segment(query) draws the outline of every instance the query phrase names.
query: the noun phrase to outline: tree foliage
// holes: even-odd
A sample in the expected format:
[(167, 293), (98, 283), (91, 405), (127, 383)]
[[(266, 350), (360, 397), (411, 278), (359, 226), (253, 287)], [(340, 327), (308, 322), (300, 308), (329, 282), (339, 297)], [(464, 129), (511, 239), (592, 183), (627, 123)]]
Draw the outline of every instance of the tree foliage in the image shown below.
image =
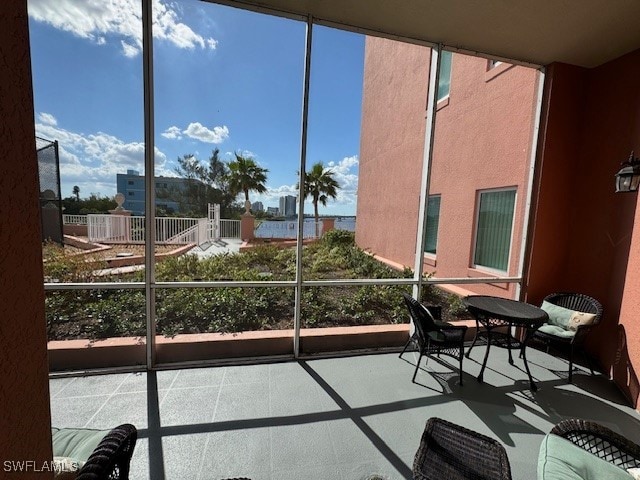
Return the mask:
[(249, 191), (255, 191), (259, 193), (263, 193), (267, 191), (265, 184), (267, 180), (267, 176), (268, 170), (259, 166), (254, 159), (235, 153), (236, 160), (228, 163), (229, 173), (227, 177), (229, 184), (231, 193), (236, 196), (240, 193), (244, 193), (245, 201), (249, 201)]
[(304, 188), (304, 198), (311, 197), (314, 208), (314, 213), (316, 224), (319, 218), (318, 207), (318, 202), (325, 207), (329, 198), (333, 199), (337, 198), (337, 191), (340, 187), (338, 182), (334, 179), (334, 172), (330, 169), (325, 168), (322, 162), (317, 162), (312, 167), (310, 171), (305, 173)]
[(229, 171), (227, 164), (219, 158), (219, 149), (215, 148), (212, 152), (207, 165), (203, 163), (192, 154), (186, 154), (177, 159), (178, 164), (175, 168), (175, 172), (181, 177), (187, 180), (187, 188), (178, 192), (174, 189), (159, 189), (156, 197), (172, 200), (178, 203), (181, 211), (199, 216), (206, 216), (208, 203), (221, 204), (221, 213), (223, 217), (232, 218), (239, 210), (239, 206), (234, 203), (235, 196), (231, 191), (229, 183), (227, 179)]
[(62, 200), (64, 214), (73, 215), (81, 215), (101, 213), (107, 213), (117, 207), (117, 204), (114, 197), (102, 196), (100, 194), (92, 193), (86, 198), (79, 198), (79, 190), (78, 192), (78, 196), (67, 197)]

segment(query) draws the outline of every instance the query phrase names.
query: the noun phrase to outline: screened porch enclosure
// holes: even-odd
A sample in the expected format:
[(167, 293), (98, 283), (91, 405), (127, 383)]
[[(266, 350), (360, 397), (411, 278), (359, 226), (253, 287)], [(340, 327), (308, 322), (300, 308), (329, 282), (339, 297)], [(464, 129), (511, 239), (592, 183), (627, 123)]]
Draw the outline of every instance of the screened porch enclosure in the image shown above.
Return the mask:
[[(410, 330), (401, 295), (406, 292), (443, 307), (447, 321), (470, 321), (459, 300), (466, 293), (491, 293), (516, 299), (520, 293), (540, 98), (541, 71), (529, 65), (500, 63), (489, 69), (488, 60), (412, 39), (391, 40), (375, 34), (275, 11), (244, 9), (240, 5), (180, 1), (183, 18), (226, 19), (227, 43), (236, 53), (230, 64), (236, 70), (265, 56), (274, 60), (251, 81), (241, 82), (215, 72), (217, 53), (194, 50), (186, 71), (172, 72), (176, 52), (161, 38), (152, 36), (155, 5), (141, 2), (142, 57), (142, 74), (126, 88), (144, 101), (137, 136), (138, 155), (127, 178), (134, 183), (125, 197), (143, 209), (145, 215), (89, 213), (86, 220), (89, 240), (114, 244), (111, 255), (145, 257), (135, 264), (102, 269), (103, 257), (54, 269), (51, 262), (45, 268), (50, 348), (55, 370), (80, 368), (83, 350), (90, 368), (142, 366), (150, 368), (176, 363), (291, 358), (339, 351), (393, 349), (403, 345)], [(232, 171), (244, 163), (265, 176), (256, 186), (232, 188)], [(523, 106), (507, 118), (514, 135), (503, 135), (505, 90), (515, 86), (526, 92), (512, 101)], [(188, 105), (195, 119), (212, 116), (206, 102), (217, 102), (229, 118), (215, 117), (216, 128), (183, 120)], [(216, 200), (220, 204), (228, 236), (213, 236), (207, 209)], [(243, 121), (248, 132), (264, 131), (269, 141), (238, 134), (237, 144), (226, 125)], [(261, 238), (257, 232), (267, 223), (279, 222), (287, 238)], [(264, 33), (263, 43), (237, 35), (247, 24)], [(170, 169), (197, 188), (169, 188)], [(169, 163), (171, 144), (188, 139), (181, 156)], [(117, 338), (124, 355), (112, 355), (106, 346), (109, 338)], [(181, 89), (186, 76), (211, 89)], [(282, 214), (276, 218), (260, 215), (277, 201)], [(250, 118), (239, 114), (251, 104), (264, 106)], [(45, 37), (36, 34), (32, 49), (43, 49)], [(355, 233), (339, 227), (355, 216)], [(281, 125), (274, 125), (272, 111), (282, 109)], [(305, 227), (312, 218), (316, 235), (309, 239)], [(487, 111), (461, 118), (459, 111), (478, 112), (481, 106)], [(114, 105), (112, 117), (122, 117), (122, 105)], [(44, 86), (47, 79), (38, 77), (34, 95)], [(137, 244), (143, 251), (127, 252), (126, 244)], [(186, 253), (168, 248), (196, 245)], [(333, 74), (336, 70), (348, 71), (339, 82)], [(504, 170), (503, 159), (510, 158), (511, 170)], [(185, 208), (166, 216), (167, 208)], [(388, 65), (380, 59), (396, 54)]]

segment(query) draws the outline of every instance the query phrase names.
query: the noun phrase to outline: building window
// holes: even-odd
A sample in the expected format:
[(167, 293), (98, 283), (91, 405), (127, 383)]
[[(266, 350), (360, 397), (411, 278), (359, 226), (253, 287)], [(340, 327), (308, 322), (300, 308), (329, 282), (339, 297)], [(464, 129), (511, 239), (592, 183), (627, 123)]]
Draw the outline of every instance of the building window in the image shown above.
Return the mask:
[(429, 254), (435, 255), (436, 253), (438, 231), (440, 210), (441, 196), (439, 195), (429, 195), (427, 203), (425, 238), (424, 251)]
[(485, 267), (506, 272), (508, 268), (514, 213), (516, 189), (503, 189), (501, 190), (484, 191), (479, 193), (478, 214), (476, 224), (476, 236), (473, 265)]
[(128, 185), (134, 185), (134, 181), (132, 180), (128, 180)]
[(439, 101), (449, 96), (450, 90), (451, 73), (452, 65), (452, 52), (446, 51), (441, 51), (441, 59), (440, 70), (438, 80), (437, 100)]
[(135, 194), (136, 193), (131, 191), (129, 192), (128, 193), (129, 196), (134, 196)]

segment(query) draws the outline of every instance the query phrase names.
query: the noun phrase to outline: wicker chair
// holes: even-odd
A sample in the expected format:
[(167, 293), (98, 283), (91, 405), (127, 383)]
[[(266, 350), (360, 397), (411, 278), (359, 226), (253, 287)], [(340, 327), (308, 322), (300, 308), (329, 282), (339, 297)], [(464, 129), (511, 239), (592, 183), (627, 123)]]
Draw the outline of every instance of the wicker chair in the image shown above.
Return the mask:
[[(402, 358), (402, 356), (407, 350), (411, 346), (417, 349), (419, 348), (418, 332), (415, 328), (413, 334), (409, 338), (398, 358)], [(442, 319), (442, 308), (439, 306), (423, 305), (429, 312), (433, 318), (433, 319), (440, 323)]]
[(587, 295), (576, 293), (554, 293), (547, 296), (544, 300), (555, 305), (576, 311), (587, 313), (595, 314), (594, 322), (590, 325), (579, 325), (574, 336), (567, 337), (563, 337), (546, 333), (539, 330), (535, 332), (534, 338), (542, 341), (547, 344), (547, 350), (550, 343), (568, 346), (570, 350), (569, 355), (569, 373), (568, 380), (570, 384), (572, 380), (573, 362), (574, 350), (580, 350), (592, 374), (594, 373), (591, 363), (583, 348), (583, 344), (585, 339), (593, 327), (599, 323), (601, 319), (603, 311), (602, 305), (595, 299)]
[(623, 469), (634, 468), (640, 468), (640, 446), (607, 428), (595, 422), (581, 419), (568, 419), (560, 422), (549, 432), (564, 438), (594, 455)]
[(467, 326), (456, 326), (441, 322), (435, 320), (427, 308), (405, 292), (404, 299), (413, 321), (417, 335), (417, 341), (419, 352), (420, 352), (412, 380), (414, 383), (418, 371), (422, 356), (434, 353), (438, 355), (443, 354), (456, 358), (459, 362), (459, 382), (462, 386), (462, 365), (464, 353), (464, 340)]
[(106, 434), (98, 444), (79, 471), (76, 480), (127, 480), (129, 477), (130, 463), (137, 439), (137, 430), (132, 424), (123, 424), (113, 429)]
[(438, 418), (430, 418), (427, 422), (413, 465), (413, 480), (465, 480), (469, 479), (480, 480), (511, 480), (510, 466), (507, 454), (501, 443), (491, 438), (463, 427)]

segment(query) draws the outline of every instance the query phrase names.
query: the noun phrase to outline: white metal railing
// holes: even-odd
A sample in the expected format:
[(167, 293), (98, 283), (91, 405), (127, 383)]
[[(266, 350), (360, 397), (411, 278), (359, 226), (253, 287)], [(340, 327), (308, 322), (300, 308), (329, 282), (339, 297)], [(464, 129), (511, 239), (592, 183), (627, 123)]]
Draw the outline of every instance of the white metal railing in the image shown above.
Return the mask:
[(155, 219), (156, 223), (156, 242), (169, 243), (181, 243), (179, 244), (194, 243), (193, 238), (189, 241), (176, 241), (176, 239), (181, 237), (186, 232), (198, 225), (199, 219), (195, 218), (165, 217), (158, 217)]
[[(201, 244), (215, 238), (240, 238), (240, 220), (220, 220), (220, 228), (218, 232), (213, 221), (203, 218), (157, 217), (156, 222), (156, 243), (183, 244), (194, 243)], [(89, 240), (104, 243), (143, 243), (145, 239), (145, 216), (133, 216), (92, 214), (87, 216), (88, 234)]]
[[(297, 235), (296, 225), (296, 221), (266, 221), (261, 223), (255, 231), (255, 236), (259, 238), (290, 238), (295, 239)], [(322, 236), (323, 228), (323, 221), (316, 222), (308, 219), (304, 221), (303, 228), (303, 238), (318, 238)]]
[(66, 225), (87, 225), (87, 215), (71, 215), (63, 214), (63, 224)]
[[(212, 238), (240, 238), (240, 220), (219, 219), (219, 230), (217, 233), (217, 237), (212, 235)], [(214, 234), (217, 232), (213, 232)]]

